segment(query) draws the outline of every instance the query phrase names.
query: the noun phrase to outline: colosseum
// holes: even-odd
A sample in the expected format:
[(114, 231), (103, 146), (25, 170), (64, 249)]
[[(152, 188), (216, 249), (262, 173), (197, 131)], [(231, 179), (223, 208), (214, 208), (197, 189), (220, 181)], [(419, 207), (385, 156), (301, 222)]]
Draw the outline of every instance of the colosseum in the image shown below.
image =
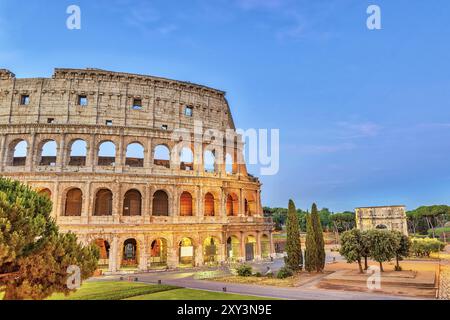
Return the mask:
[[(64, 69), (55, 69), (52, 78), (16, 78), (10, 70), (0, 69), (0, 173), (4, 176), (26, 183), (51, 199), (53, 203), (52, 215), (63, 232), (74, 231), (83, 243), (96, 243), (100, 248), (100, 265), (111, 272), (128, 269), (143, 270), (217, 264), (233, 261), (246, 261), (268, 259), (273, 254), (272, 235), (273, 223), (263, 215), (260, 194), (261, 182), (247, 172), (242, 156), (244, 146), (241, 137), (237, 134), (224, 92), (201, 85), (156, 77), (92, 69)], [(203, 131), (195, 132), (196, 124), (201, 123)]]

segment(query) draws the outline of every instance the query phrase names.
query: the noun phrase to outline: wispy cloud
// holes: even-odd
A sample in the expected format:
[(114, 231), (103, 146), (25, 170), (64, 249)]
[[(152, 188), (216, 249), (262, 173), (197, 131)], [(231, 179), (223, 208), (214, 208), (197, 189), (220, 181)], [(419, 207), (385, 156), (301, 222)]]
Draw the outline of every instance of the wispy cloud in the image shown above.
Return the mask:
[(284, 0), (236, 0), (236, 2), (237, 6), (243, 9), (249, 10), (250, 9), (273, 9), (282, 7), (283, 5), (286, 1)]
[(340, 143), (342, 144), (318, 145), (311, 145), (301, 146), (297, 149), (301, 152), (299, 153), (308, 154), (327, 154), (341, 152), (346, 151), (350, 151), (356, 149), (356, 144), (352, 143)]
[(337, 124), (341, 131), (341, 138), (349, 139), (354, 138), (374, 137), (378, 135), (382, 127), (376, 123), (370, 122), (355, 123), (351, 122), (338, 122)]

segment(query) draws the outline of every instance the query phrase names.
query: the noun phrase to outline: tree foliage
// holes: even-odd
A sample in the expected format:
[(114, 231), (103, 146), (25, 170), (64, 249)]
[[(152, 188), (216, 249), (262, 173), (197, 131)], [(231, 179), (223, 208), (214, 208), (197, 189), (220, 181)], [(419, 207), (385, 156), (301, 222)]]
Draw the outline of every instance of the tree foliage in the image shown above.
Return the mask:
[(71, 290), (66, 286), (69, 275), (66, 268), (71, 265), (77, 265), (81, 271), (81, 279), (85, 279), (92, 275), (96, 268), (99, 254), (97, 247), (93, 245), (84, 247), (78, 243), (75, 235), (71, 233), (65, 234), (60, 234), (54, 221), (50, 216), (52, 204), (48, 197), (40, 195), (28, 187), (23, 185), (16, 181), (0, 178), (0, 276), (0, 285), (6, 287), (4, 299), (43, 299), (55, 292), (69, 293)]
[(286, 250), (287, 255), (285, 258), (285, 262), (286, 266), (294, 271), (301, 270), (303, 265), (303, 260), (301, 244), (300, 232), (298, 218), (296, 211), (294, 202), (291, 200), (289, 200), (288, 212), (287, 217), (286, 227), (287, 231)]
[(383, 273), (383, 267), (382, 263), (390, 261), (396, 256), (396, 248), (398, 247), (397, 238), (390, 231), (384, 230), (373, 229), (367, 231), (367, 236), (370, 243), (369, 253), (371, 258), (376, 261), (380, 263), (380, 269)]
[(314, 270), (320, 272), (324, 269), (325, 263), (325, 253), (323, 233), (322, 225), (320, 219), (316, 204), (314, 203), (312, 206), (311, 214), (307, 218), (307, 233), (306, 238), (305, 261), (305, 269), (310, 272)]
[(364, 243), (363, 245), (362, 235), (361, 231), (357, 229), (346, 231), (341, 235), (341, 241), (340, 254), (346, 259), (347, 263), (352, 263), (357, 262), (359, 267), (360, 273), (363, 273), (362, 260), (365, 252)]

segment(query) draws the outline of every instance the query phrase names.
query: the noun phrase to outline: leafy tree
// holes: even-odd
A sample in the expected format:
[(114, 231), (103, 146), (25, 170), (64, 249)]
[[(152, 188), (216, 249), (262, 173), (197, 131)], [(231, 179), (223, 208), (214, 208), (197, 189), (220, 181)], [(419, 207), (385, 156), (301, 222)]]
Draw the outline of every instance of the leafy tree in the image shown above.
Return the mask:
[(319, 214), (315, 202), (312, 206), (311, 214), (307, 218), (307, 234), (306, 238), (305, 261), (305, 266), (306, 270), (310, 272), (314, 270), (320, 272), (324, 269), (325, 265), (325, 253), (323, 233), (322, 226), (320, 221)]
[(365, 231), (361, 232), (361, 245), (362, 247), (361, 254), (364, 259), (364, 270), (367, 270), (368, 268), (368, 258), (370, 257), (371, 239), (370, 239), (368, 231)]
[(362, 260), (365, 248), (364, 247), (361, 230), (354, 229), (349, 231), (345, 231), (341, 236), (341, 242), (340, 253), (347, 261), (347, 263), (352, 263), (357, 262), (358, 264), (360, 273), (363, 273)]
[(67, 294), (71, 291), (67, 286), (68, 275), (67, 270), (68, 266), (75, 265), (79, 267), (81, 272), (81, 279), (85, 279), (92, 275), (96, 268), (99, 254), (95, 245), (84, 247), (77, 243), (76, 236), (72, 233), (60, 234), (56, 225), (50, 215), (52, 205), (48, 197), (40, 195), (28, 187), (23, 185), (16, 181), (0, 178), (0, 286), (4, 286), (5, 290), (4, 299), (43, 299), (55, 292), (62, 292)]
[(286, 248), (287, 257), (285, 257), (285, 262), (286, 266), (294, 271), (301, 270), (303, 265), (303, 260), (301, 244), (300, 233), (298, 218), (294, 202), (291, 200), (289, 200), (289, 204), (287, 218), (286, 227), (287, 231)]
[(410, 244), (411, 245), (409, 237), (398, 231), (392, 231), (393, 235), (397, 238), (396, 244), (397, 244), (395, 252), (396, 258), (396, 265), (395, 269), (396, 271), (400, 271), (402, 270), (398, 262), (409, 255), (410, 248)]
[(426, 234), (428, 229), (431, 229), (431, 232), (434, 238), (436, 236), (435, 231), (436, 227), (444, 227), (445, 223), (450, 220), (450, 206), (444, 205), (434, 205), (430, 206), (421, 206), (414, 210), (407, 212), (408, 224), (411, 230), (415, 234)]
[(371, 258), (376, 261), (380, 264), (380, 271), (382, 272), (384, 271), (382, 263), (388, 261), (392, 260), (396, 255), (396, 249), (398, 246), (397, 239), (390, 231), (374, 229), (367, 231), (367, 235), (370, 246), (369, 250)]
[(355, 212), (346, 211), (345, 212), (332, 214), (330, 217), (330, 222), (335, 232), (338, 233), (346, 231), (353, 229), (356, 225), (355, 216)]

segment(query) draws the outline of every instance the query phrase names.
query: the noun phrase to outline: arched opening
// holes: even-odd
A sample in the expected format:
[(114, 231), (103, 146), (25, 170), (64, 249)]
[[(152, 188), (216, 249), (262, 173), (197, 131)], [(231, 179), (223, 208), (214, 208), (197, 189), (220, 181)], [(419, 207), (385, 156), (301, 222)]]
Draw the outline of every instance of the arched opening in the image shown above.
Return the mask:
[(39, 189), (38, 194), (48, 198), (51, 199), (51, 194), (52, 196), (51, 190), (47, 188), (44, 188), (40, 190)]
[(115, 164), (116, 152), (116, 147), (114, 143), (110, 141), (104, 141), (106, 142), (102, 142), (99, 146), (98, 155), (98, 165), (101, 166), (114, 166)]
[(110, 245), (107, 240), (101, 239), (96, 239), (94, 242), (97, 246), (99, 249), (99, 255), (100, 253), (98, 264), (99, 267), (102, 268), (108, 267), (109, 263)]
[(126, 192), (124, 197), (123, 208), (123, 216), (140, 216), (141, 214), (141, 210), (142, 198), (141, 193), (137, 190), (133, 189)]
[(203, 158), (204, 164), (204, 171), (212, 173), (215, 172), (215, 156), (213, 152), (209, 150), (208, 150), (204, 152), (204, 160)]
[(112, 215), (112, 200), (113, 196), (111, 191), (108, 189), (101, 189), (96, 193), (95, 204), (95, 210), (94, 215), (97, 216), (108, 216)]
[(86, 165), (87, 149), (87, 145), (86, 141), (80, 139), (76, 139), (71, 145), (71, 148), (70, 153), (68, 166), (84, 166)]
[(226, 204), (226, 210), (227, 216), (237, 216), (238, 214), (239, 208), (239, 204), (237, 195), (233, 193), (229, 194), (228, 193)]
[(252, 193), (248, 193), (245, 197), (244, 206), (245, 211), (245, 215), (250, 216), (252, 216), (256, 214), (256, 203), (254, 195)]
[(66, 195), (65, 210), (65, 216), (81, 216), (82, 204), (82, 191), (78, 188), (73, 188), (68, 191)]
[(217, 238), (213, 237), (210, 237), (206, 238), (203, 244), (203, 258), (204, 264), (214, 264), (218, 263), (219, 259), (218, 250), (220, 243)]
[(137, 266), (138, 256), (138, 249), (136, 240), (131, 238), (132, 239), (128, 239), (124, 242), (123, 249), (123, 253), (122, 264), (120, 264), (124, 267), (135, 267)]
[(227, 153), (225, 159), (225, 165), (226, 173), (231, 174), (233, 173), (233, 159), (231, 155)]
[(255, 255), (256, 239), (255, 237), (250, 235), (251, 236), (247, 236), (245, 242), (245, 259), (246, 261), (250, 261), (254, 260)]
[(193, 209), (192, 211), (193, 204), (193, 200), (191, 194), (188, 192), (183, 192), (180, 197), (180, 216), (192, 216), (193, 214)]
[(139, 143), (132, 143), (127, 146), (126, 155), (126, 159), (125, 164), (131, 167), (143, 167), (144, 165), (144, 147)]
[(387, 226), (383, 224), (380, 224), (376, 226), (376, 229), (378, 229), (382, 230), (387, 229)]
[(227, 258), (232, 261), (237, 260), (239, 257), (240, 246), (240, 242), (238, 238), (235, 236), (230, 236), (227, 240)]
[(10, 148), (9, 153), (11, 154), (11, 158), (10, 165), (15, 166), (25, 166), (26, 162), (28, 145), (26, 141), (24, 140), (16, 140), (10, 144)]
[(55, 166), (56, 164), (57, 150), (57, 144), (54, 140), (50, 140), (45, 142), (42, 146), (40, 156), (40, 160), (39, 165), (46, 166)]
[(170, 152), (169, 148), (165, 145), (159, 145), (155, 147), (154, 152), (154, 165), (170, 168)]
[(169, 207), (168, 196), (166, 192), (162, 190), (159, 190), (154, 193), (153, 197), (152, 210), (152, 215), (155, 216), (168, 216), (169, 214)]
[(162, 238), (155, 239), (157, 240), (152, 241), (150, 249), (150, 266), (153, 267), (165, 266), (167, 263), (167, 242), (166, 240)]
[(265, 235), (264, 234), (261, 238), (261, 258), (265, 259), (270, 257), (270, 241), (269, 236)]
[(208, 192), (209, 193), (206, 193), (204, 200), (204, 215), (207, 216), (214, 216), (215, 214), (215, 200), (213, 195), (212, 194)]
[(193, 157), (193, 153), (191, 149), (186, 147), (183, 147), (180, 152), (180, 170), (188, 171), (192, 171), (193, 169), (193, 161), (194, 163)]
[(182, 238), (182, 239), (179, 244), (179, 264), (183, 266), (193, 266), (194, 264), (194, 250), (193, 241), (189, 238)]

